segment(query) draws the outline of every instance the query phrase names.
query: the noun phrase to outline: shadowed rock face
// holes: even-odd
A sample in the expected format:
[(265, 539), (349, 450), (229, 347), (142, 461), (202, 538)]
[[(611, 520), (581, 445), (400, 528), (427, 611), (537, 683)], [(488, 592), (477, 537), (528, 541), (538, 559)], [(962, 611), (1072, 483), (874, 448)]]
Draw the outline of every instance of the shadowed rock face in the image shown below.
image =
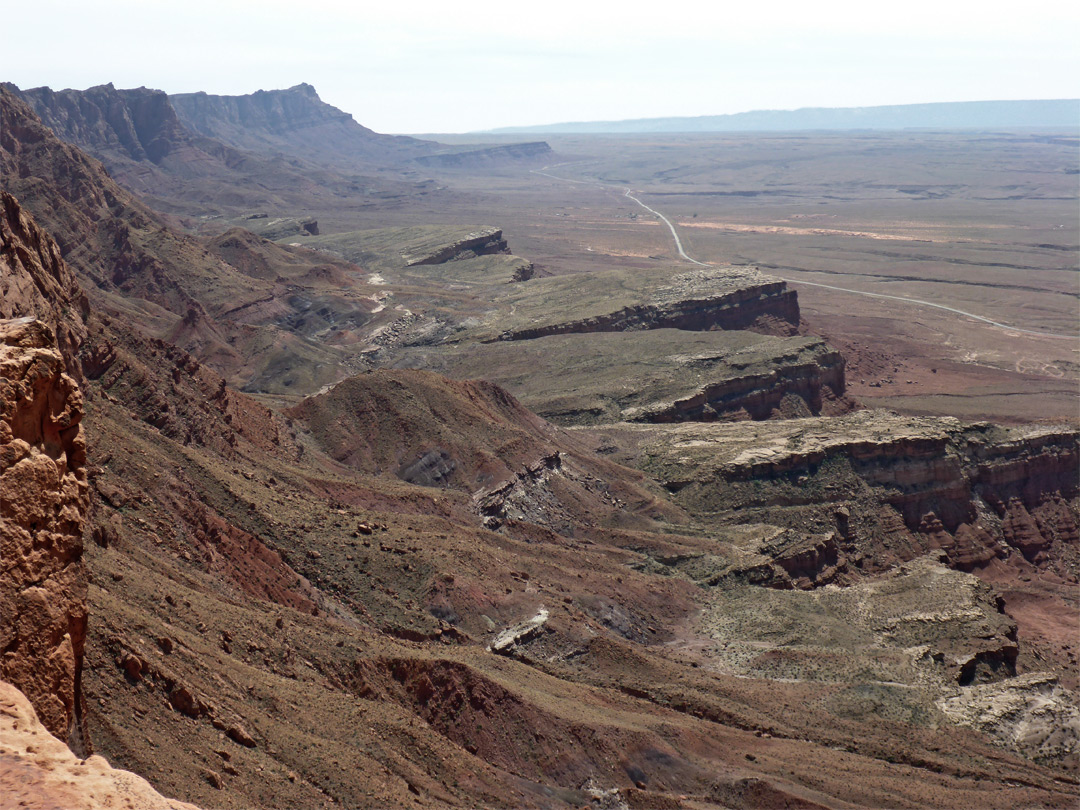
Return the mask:
[(402, 254), (407, 266), (440, 264), (457, 259), (481, 255), (498, 254), (509, 254), (510, 251), (500, 229), (488, 227), (467, 234), (460, 238), (438, 245), (430, 245), (414, 250)]
[(3, 562), (0, 579), (0, 677), (24, 691), (48, 730), (80, 751), (88, 748), (81, 729), (85, 713), (81, 697), (82, 658), (86, 634), (87, 573), (82, 561), (82, 533), (88, 502), (84, 442), (79, 423), (83, 415), (82, 396), (74, 380), (64, 372), (64, 362), (50, 328), (40, 321), (25, 318), (0, 322), (0, 558)]
[(22, 97), (32, 105), (39, 116), (59, 137), (84, 149), (121, 154), (135, 161), (147, 160), (158, 165), (171, 153), (195, 148), (191, 134), (184, 129), (164, 92), (145, 88), (118, 90), (110, 83), (82, 91), (70, 90), (54, 91), (47, 87), (36, 88), (20, 92)]

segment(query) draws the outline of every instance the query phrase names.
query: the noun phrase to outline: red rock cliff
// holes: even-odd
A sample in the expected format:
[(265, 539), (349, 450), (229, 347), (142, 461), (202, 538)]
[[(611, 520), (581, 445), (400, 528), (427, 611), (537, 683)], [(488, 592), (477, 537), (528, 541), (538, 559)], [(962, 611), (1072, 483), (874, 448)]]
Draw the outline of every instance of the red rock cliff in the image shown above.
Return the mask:
[(0, 678), (18, 687), (30, 700), (45, 727), (79, 753), (88, 750), (83, 731), (84, 709), (81, 698), (81, 672), (86, 629), (87, 574), (82, 559), (82, 532), (88, 501), (84, 442), (80, 426), (83, 413), (82, 396), (74, 379), (65, 373), (65, 365), (52, 330), (41, 321), (28, 317), (0, 322)]
[(63, 260), (58, 245), (29, 215), (12, 195), (0, 190), (0, 318), (6, 319), (33, 316), (45, 322), (53, 330), (68, 372), (80, 379), (77, 351), (88, 335), (85, 322), (88, 312), (88, 302), (73, 273)]

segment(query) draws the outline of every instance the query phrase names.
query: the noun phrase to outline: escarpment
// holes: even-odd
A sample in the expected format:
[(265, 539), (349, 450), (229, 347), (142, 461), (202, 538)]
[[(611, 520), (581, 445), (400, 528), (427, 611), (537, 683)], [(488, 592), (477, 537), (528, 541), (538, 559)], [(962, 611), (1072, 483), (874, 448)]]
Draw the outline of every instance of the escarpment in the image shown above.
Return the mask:
[(452, 151), (448, 150), (415, 158), (415, 162), (425, 166), (443, 168), (470, 168), (504, 164), (510, 162), (541, 160), (552, 155), (552, 148), (543, 140), (523, 143), (479, 148), (460, 149)]
[(784, 345), (779, 353), (764, 368), (743, 366), (736, 363), (728, 379), (705, 382), (693, 395), (657, 403), (624, 415), (632, 421), (667, 422), (747, 418), (757, 420), (778, 416), (789, 417), (819, 414), (830, 411), (840, 413), (851, 408), (853, 404), (844, 400), (845, 382), (843, 357), (819, 340), (808, 346), (791, 347)]
[(645, 300), (632, 303), (617, 309), (605, 309), (601, 303), (596, 314), (582, 318), (573, 318), (574, 308), (552, 311), (552, 315), (537, 315), (530, 319), (536, 324), (511, 327), (498, 335), (501, 340), (527, 340), (551, 335), (670, 328), (695, 331), (748, 329), (769, 334), (792, 335), (797, 332), (799, 321), (797, 294), (782, 281), (736, 267), (682, 274), (656, 290), (650, 290)]
[(145, 88), (119, 90), (110, 83), (81, 91), (69, 89), (58, 91), (43, 87), (21, 91), (21, 96), (31, 104), (42, 121), (63, 139), (83, 149), (159, 164), (172, 154), (197, 149), (191, 133), (184, 129), (164, 92)]
[(426, 248), (414, 248), (403, 251), (402, 256), (407, 266), (428, 265), (441, 264), (448, 261), (482, 255), (499, 254), (509, 254), (510, 252), (501, 230), (497, 228), (487, 227), (470, 233), (441, 245), (430, 246)]
[(536, 414), (560, 424), (582, 426), (624, 421), (662, 423), (689, 421), (732, 421), (837, 414), (851, 410), (855, 405), (846, 395), (844, 357), (818, 338), (779, 337), (743, 331), (693, 331), (670, 329), (556, 335), (532, 340), (439, 347), (438, 353), (424, 347), (400, 351), (401, 365), (420, 365), (454, 377), (484, 376), (505, 386)]
[(88, 750), (83, 728), (86, 710), (82, 700), (81, 685), (86, 628), (87, 573), (82, 558), (82, 537), (88, 502), (85, 445), (80, 425), (83, 415), (83, 399), (74, 379), (66, 374), (64, 362), (49, 326), (32, 318), (0, 321), (0, 570), (0, 678), (13, 684), (29, 698), (46, 729), (78, 751)]
[(356, 122), (352, 115), (322, 101), (311, 84), (303, 83), (284, 90), (258, 91), (249, 95), (231, 96), (210, 95), (203, 92), (170, 95), (169, 99), (181, 121), (194, 132), (219, 140), (235, 148), (270, 155), (283, 152), (298, 154), (328, 165), (354, 166), (358, 161), (395, 162), (431, 152), (437, 144), (409, 137), (378, 134)]
[(659, 477), (682, 505), (702, 514), (730, 516), (743, 523), (753, 518), (814, 531), (835, 531), (849, 557), (864, 556), (868, 566), (882, 567), (932, 551), (944, 551), (953, 566), (968, 571), (1015, 553), (1030, 561), (1067, 572), (1078, 557), (1076, 468), (1080, 462), (1080, 435), (1072, 428), (1049, 426), (1007, 429), (984, 424), (964, 425), (955, 419), (903, 417), (888, 413), (868, 411), (830, 419), (803, 419), (755, 425), (750, 431), (730, 426), (678, 426), (651, 438), (644, 452), (644, 466)]
[[(677, 265), (629, 251), (557, 268), (566, 247), (538, 252), (540, 265), (505, 254), (505, 235), (477, 205), (454, 225), (418, 224), (419, 210), (367, 209), (361, 223), (340, 208), (282, 211), (261, 203), (205, 240), (175, 231), (0, 89), (0, 158), (28, 210), (60, 227), (55, 251), (15, 214), (4, 247), (24, 315), (62, 324), (78, 307), (55, 254), (70, 256), (95, 305), (84, 336), (72, 326), (89, 405), (83, 422), (45, 325), (17, 319), (0, 345), (0, 515), (3, 521), (0, 653), (62, 735), (84, 715), (97, 749), (167, 792), (207, 807), (635, 807), (759, 806), (1062, 807), (1073, 798), (1075, 643), (1071, 636), (1077, 570), (1076, 431), (1047, 427), (1009, 428), (850, 410), (843, 357), (820, 338), (798, 334), (798, 298), (781, 282), (744, 267)], [(240, 100), (196, 99), (207, 116), (295, 168), (312, 166), (288, 144), (351, 161), (358, 125), (302, 87)], [(98, 800), (98, 760), (75, 764), (36, 742), (8, 742), (7, 732), (30, 729), (29, 712), (0, 688), (0, 797), (33, 798), (4, 782), (12, 750)], [(86, 534), (87, 609), (63, 585), (82, 562), (78, 531)], [(77, 631), (89, 610), (82, 674)], [(80, 473), (81, 431), (95, 453)], [(274, 244), (234, 224), (302, 243)], [(297, 218), (318, 212), (320, 237)], [(517, 246), (518, 215), (501, 220)], [(1022, 726), (1039, 739), (1010, 739)]]

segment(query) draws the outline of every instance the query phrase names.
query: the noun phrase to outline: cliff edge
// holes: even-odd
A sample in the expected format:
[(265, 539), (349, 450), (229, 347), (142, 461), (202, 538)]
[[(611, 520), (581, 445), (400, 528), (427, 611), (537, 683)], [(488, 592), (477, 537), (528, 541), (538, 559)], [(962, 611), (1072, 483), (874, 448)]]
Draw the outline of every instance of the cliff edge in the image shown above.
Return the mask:
[(87, 574), (82, 558), (82, 536), (88, 503), (85, 444), (80, 425), (83, 414), (83, 399), (75, 380), (67, 373), (52, 330), (44, 322), (28, 317), (0, 322), (0, 576), (0, 676), (26, 694), (46, 729), (80, 753), (88, 748), (83, 729), (85, 710), (81, 696), (82, 659), (86, 635)]

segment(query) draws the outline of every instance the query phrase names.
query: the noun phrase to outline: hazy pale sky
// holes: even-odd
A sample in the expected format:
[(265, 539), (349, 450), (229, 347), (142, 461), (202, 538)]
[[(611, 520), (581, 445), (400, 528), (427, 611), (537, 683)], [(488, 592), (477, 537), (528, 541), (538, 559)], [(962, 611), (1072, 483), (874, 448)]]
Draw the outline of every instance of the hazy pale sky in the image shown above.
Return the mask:
[(174, 92), (241, 94), (311, 82), (324, 100), (353, 114), (357, 121), (380, 132), (411, 133), (451, 132), (564, 121), (725, 114), (751, 110), (1001, 99), (1072, 98), (1080, 96), (1080, 4), (1067, 0), (1008, 1), (906, 0), (902, 3), (789, 0), (692, 0), (646, 3), (585, 0), (396, 2), (187, 0), (179, 2), (38, 0), (5, 10), (0, 78), (23, 87), (83, 88), (111, 81), (120, 88), (146, 86)]

